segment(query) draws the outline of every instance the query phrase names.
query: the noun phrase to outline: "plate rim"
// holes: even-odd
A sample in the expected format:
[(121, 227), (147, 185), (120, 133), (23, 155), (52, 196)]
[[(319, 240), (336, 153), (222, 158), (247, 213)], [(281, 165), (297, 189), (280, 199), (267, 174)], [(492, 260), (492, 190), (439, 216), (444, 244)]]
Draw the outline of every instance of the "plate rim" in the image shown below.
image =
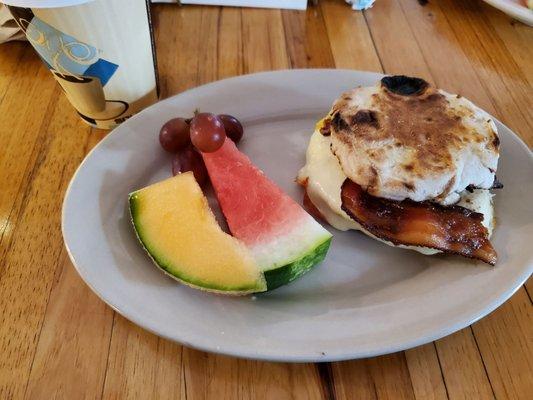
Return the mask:
[[(533, 272), (533, 264), (529, 265), (517, 278), (514, 284), (498, 297), (494, 299), (480, 310), (436, 333), (422, 336), (412, 340), (386, 346), (374, 351), (345, 351), (338, 353), (316, 353), (284, 355), (277, 353), (261, 352), (250, 350), (245, 351), (239, 346), (237, 352), (228, 347), (222, 348), (213, 343), (203, 344), (193, 343), (187, 340), (171, 336), (159, 331), (148, 322), (122, 309), (86, 279), (83, 273), (84, 269), (78, 265), (66, 239), (65, 224), (65, 218), (67, 203), (71, 193), (72, 187), (79, 173), (93, 153), (111, 137), (119, 132), (121, 127), (139, 118), (148, 110), (158, 107), (164, 102), (198, 89), (243, 79), (251, 79), (255, 76), (266, 75), (272, 75), (340, 72), (345, 73), (365, 74), (382, 77), (388, 74), (378, 72), (347, 69), (311, 68), (309, 69), (286, 69), (245, 74), (214, 81), (194, 87), (161, 100), (138, 113), (110, 132), (88, 152), (73, 174), (66, 189), (61, 210), (61, 230), (65, 247), (73, 266), (83, 281), (93, 292), (101, 300), (123, 317), (151, 333), (168, 340), (197, 350), (239, 358), (266, 361), (298, 363), (307, 362), (332, 362), (372, 357), (402, 351), (435, 341), (467, 327), (491, 313), (509, 299), (525, 282)], [(491, 117), (509, 131), (521, 147), (529, 154), (530, 162), (533, 162), (533, 153), (521, 137), (496, 118), (491, 115)]]
[(516, 19), (529, 26), (533, 26), (533, 10), (531, 10), (525, 6), (503, 0), (483, 0), (487, 3), (493, 7), (503, 12), (509, 16)]

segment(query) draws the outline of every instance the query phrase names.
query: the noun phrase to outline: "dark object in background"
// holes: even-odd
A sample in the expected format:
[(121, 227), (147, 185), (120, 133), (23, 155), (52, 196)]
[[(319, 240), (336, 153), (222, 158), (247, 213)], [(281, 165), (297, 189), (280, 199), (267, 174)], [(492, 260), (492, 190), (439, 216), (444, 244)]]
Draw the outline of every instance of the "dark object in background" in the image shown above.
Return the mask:
[(381, 83), (383, 87), (387, 89), (389, 92), (404, 96), (416, 96), (421, 94), (426, 91), (429, 85), (426, 81), (420, 78), (413, 77), (409, 77), (404, 75), (394, 75), (392, 76), (386, 76), (381, 79)]

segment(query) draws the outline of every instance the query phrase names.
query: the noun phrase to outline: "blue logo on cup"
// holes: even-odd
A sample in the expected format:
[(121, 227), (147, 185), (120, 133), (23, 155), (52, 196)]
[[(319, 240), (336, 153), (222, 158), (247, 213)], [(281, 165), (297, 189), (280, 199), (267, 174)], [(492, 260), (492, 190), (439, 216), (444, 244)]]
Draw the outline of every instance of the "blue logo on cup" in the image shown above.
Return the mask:
[(103, 59), (99, 58), (97, 49), (90, 45), (82, 42), (73, 37), (62, 32), (41, 20), (34, 15), (31, 20), (27, 21), (26, 30), (26, 36), (46, 64), (58, 73), (63, 75), (80, 76), (89, 76), (98, 78), (104, 87), (118, 68), (118, 65)]

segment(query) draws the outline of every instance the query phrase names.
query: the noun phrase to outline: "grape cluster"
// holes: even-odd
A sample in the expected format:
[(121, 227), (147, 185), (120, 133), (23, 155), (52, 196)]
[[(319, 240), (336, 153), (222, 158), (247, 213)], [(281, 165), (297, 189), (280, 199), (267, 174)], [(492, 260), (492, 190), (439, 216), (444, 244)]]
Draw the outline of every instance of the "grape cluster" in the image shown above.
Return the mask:
[(183, 172), (192, 171), (199, 184), (204, 185), (208, 179), (207, 171), (200, 152), (207, 153), (217, 151), (223, 144), (227, 136), (237, 144), (243, 136), (243, 128), (239, 120), (230, 115), (217, 115), (210, 113), (197, 113), (192, 119), (188, 119), (180, 117), (169, 120), (161, 127), (159, 134), (159, 140), (162, 148), (175, 155), (172, 161), (172, 174), (176, 175)]

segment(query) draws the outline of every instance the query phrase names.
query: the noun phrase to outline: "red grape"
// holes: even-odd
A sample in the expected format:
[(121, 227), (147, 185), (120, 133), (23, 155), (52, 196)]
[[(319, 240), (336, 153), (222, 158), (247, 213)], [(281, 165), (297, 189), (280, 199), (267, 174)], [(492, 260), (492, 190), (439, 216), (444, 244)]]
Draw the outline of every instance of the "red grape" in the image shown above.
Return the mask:
[(178, 152), (174, 157), (172, 161), (172, 172), (174, 176), (182, 172), (192, 171), (196, 180), (201, 186), (207, 182), (208, 178), (208, 174), (202, 156), (191, 146), (187, 146), (186, 148)]
[(241, 139), (243, 135), (243, 129), (242, 125), (237, 118), (230, 115), (221, 114), (223, 115), (218, 115), (218, 117), (222, 122), (224, 126), (225, 130), (227, 136), (237, 144)]
[(161, 128), (159, 135), (159, 140), (163, 149), (169, 152), (174, 153), (188, 146), (190, 142), (190, 132), (189, 125), (184, 118), (173, 118), (165, 123)]
[(198, 113), (191, 122), (190, 127), (190, 135), (192, 143), (198, 150), (207, 153), (216, 151), (223, 145), (226, 135), (223, 123), (217, 116), (211, 113)]

